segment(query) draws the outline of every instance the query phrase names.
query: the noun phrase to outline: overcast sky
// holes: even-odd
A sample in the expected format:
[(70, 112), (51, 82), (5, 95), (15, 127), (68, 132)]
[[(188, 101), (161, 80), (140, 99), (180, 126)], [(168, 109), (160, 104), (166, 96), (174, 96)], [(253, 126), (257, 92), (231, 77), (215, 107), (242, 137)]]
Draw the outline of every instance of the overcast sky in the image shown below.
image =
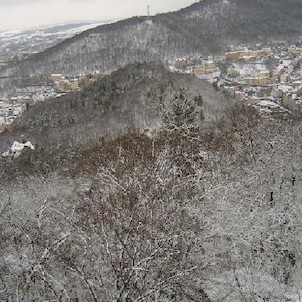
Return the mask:
[(147, 5), (150, 5), (151, 14), (176, 10), (196, 2), (196, 0), (0, 0), (0, 30), (26, 28), (44, 25), (73, 21), (117, 19), (129, 17), (136, 15), (146, 15)]

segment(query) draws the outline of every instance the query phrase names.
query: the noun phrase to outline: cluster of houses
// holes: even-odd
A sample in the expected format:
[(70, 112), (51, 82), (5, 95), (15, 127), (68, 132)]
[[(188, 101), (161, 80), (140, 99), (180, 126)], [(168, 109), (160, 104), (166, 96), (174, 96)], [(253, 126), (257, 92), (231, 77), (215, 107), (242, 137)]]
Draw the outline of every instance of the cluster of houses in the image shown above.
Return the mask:
[(55, 91), (59, 93), (65, 93), (79, 90), (80, 88), (85, 86), (97, 80), (100, 76), (100, 71), (97, 70), (90, 74), (81, 74), (75, 77), (63, 76), (65, 75), (59, 74), (51, 74), (50, 79), (51, 77), (51, 80), (54, 85)]
[(50, 99), (57, 98), (67, 93), (78, 90), (96, 80), (100, 77), (100, 72), (98, 71), (87, 75), (80, 75), (76, 77), (65, 76), (61, 74), (51, 74), (48, 81), (35, 84), (29, 84), (20, 86), (16, 88), (13, 94), (2, 98), (0, 98), (0, 133), (4, 131), (19, 115), (35, 103), (44, 101)]
[(201, 78), (208, 79), (210, 80), (212, 78), (219, 77), (221, 73), (219, 68), (218, 65), (218, 60), (211, 59), (195, 58), (190, 59), (184, 58), (179, 58), (169, 66), (170, 70), (182, 73), (193, 74)]
[(8, 57), (3, 55), (0, 55), (0, 68), (3, 66), (9, 65), (8, 64), (10, 61)]
[(195, 60), (183, 58), (176, 60), (170, 67), (172, 70), (183, 73), (190, 73), (194, 74), (198, 77), (210, 81), (233, 97), (257, 108), (261, 111), (269, 112), (274, 111), (285, 111), (298, 109), (302, 102), (302, 49), (294, 45), (289, 47), (282, 46), (252, 50), (246, 48), (228, 52), (222, 57)]
[(55, 92), (54, 88), (50, 85), (44, 83), (40, 83), (42, 84), (29, 85), (17, 87), (12, 95), (10, 95), (0, 98), (0, 133), (6, 129), (16, 118), (32, 105), (38, 102), (43, 101), (47, 99), (59, 96), (59, 94)]
[(23, 53), (17, 53), (10, 55), (0, 54), (0, 68), (7, 65), (12, 62), (18, 62), (28, 58), (30, 55), (31, 54)]
[(18, 115), (19, 116), (25, 109), (25, 108), (24, 104), (20, 103), (14, 104), (9, 102), (5, 99), (0, 99), (0, 133), (5, 130), (6, 126), (12, 123)]
[[(224, 56), (203, 58), (180, 58), (170, 64), (170, 69), (177, 72), (193, 74), (200, 78), (205, 79), (211, 82), (218, 88), (226, 92), (232, 97), (251, 105), (257, 108), (261, 111), (285, 111), (298, 109), (302, 104), (302, 48), (293, 45), (289, 47), (283, 46), (279, 46), (272, 48), (264, 48), (253, 50), (246, 48), (239, 49), (225, 53)], [(16, 88), (13, 95), (0, 99), (0, 133), (10, 124), (25, 110), (33, 104), (52, 98), (56, 98), (69, 92), (78, 90), (96, 80), (101, 76), (99, 70), (88, 75), (84, 74), (73, 77), (67, 76), (60, 74), (51, 74), (49, 78), (46, 82), (21, 86)], [(8, 59), (0, 55), (0, 64), (8, 64)]]

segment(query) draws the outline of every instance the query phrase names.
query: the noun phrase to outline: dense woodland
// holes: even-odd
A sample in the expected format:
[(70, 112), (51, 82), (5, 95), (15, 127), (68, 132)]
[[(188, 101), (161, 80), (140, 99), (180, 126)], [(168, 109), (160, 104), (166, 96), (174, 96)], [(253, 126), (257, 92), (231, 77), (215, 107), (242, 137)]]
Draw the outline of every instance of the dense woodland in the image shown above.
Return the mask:
[(169, 123), (169, 114), (178, 108), (165, 114), (166, 127), (150, 135), (138, 132), (130, 132), (112, 139), (107, 137), (93, 148), (72, 153), (50, 155), (42, 152), (25, 154), (12, 163), (2, 178), (1, 231), (1, 299), (5, 301), (97, 301), (296, 301), (301, 283), (301, 203), (301, 118), (281, 119), (263, 119), (249, 109), (238, 108), (231, 112), (226, 126), (216, 125), (212, 132), (205, 133), (197, 124), (192, 126), (192, 118), (199, 110), (191, 110), (192, 101), (182, 115), (184, 122), (176, 127), (172, 115)]
[(176, 13), (130, 19), (87, 31), (2, 72), (9, 74), (45, 74), (56, 72), (75, 74), (99, 69), (108, 72), (127, 65), (78, 92), (32, 106), (9, 128), (0, 135), (0, 152), (6, 151), (15, 140), (28, 139), (35, 145), (35, 150), (26, 150), (18, 157), (0, 158), (0, 302), (38, 302), (42, 301), (73, 302), (268, 302), (301, 301), (302, 285), (302, 207), (301, 112), (274, 114), (261, 114), (252, 107), (238, 104), (217, 88), (190, 75), (173, 74), (157, 63), (138, 63), (126, 65), (135, 61), (165, 60), (184, 55), (220, 52), (230, 43), (253, 42), (300, 35), (301, 21), (301, 0), (204, 0)]
[[(196, 96), (183, 86), (164, 96), (162, 108), (157, 114), (160, 121), (157, 127), (124, 129), (111, 134), (100, 133), (100, 137), (92, 144), (67, 146), (50, 140), (48, 146), (23, 153), (18, 159), (1, 159), (0, 264), (0, 300), (5, 301), (197, 301), (207, 302), (212, 301), (297, 301), (301, 290), (301, 162), (301, 117), (300, 113), (262, 116), (251, 107), (231, 106), (214, 119), (208, 119), (203, 92)], [(82, 93), (94, 95), (105, 82), (112, 83), (109, 76)], [(17, 126), (8, 132), (12, 137), (20, 131)], [(36, 136), (44, 136), (38, 126)], [(65, 131), (66, 125), (56, 131)], [(138, 65), (126, 68), (137, 69)]]

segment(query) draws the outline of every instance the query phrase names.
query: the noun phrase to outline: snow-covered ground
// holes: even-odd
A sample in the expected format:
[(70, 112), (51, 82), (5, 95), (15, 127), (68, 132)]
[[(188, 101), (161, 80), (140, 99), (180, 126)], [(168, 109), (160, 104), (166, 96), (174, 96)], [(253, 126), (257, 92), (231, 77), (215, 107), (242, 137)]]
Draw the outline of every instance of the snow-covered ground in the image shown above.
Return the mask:
[(35, 148), (33, 144), (31, 142), (27, 141), (20, 143), (16, 141), (15, 141), (9, 150), (3, 153), (2, 152), (2, 157), (12, 157), (16, 158), (16, 157), (20, 156), (25, 148), (29, 148), (30, 150), (34, 150)]

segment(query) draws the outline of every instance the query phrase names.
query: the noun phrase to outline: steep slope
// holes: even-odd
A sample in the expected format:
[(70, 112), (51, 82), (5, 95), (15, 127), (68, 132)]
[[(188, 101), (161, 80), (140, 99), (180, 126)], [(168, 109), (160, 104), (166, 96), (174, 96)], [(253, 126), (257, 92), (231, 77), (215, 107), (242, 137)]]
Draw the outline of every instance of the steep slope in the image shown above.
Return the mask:
[(99, 138), (107, 133), (119, 133), (129, 129), (137, 129), (156, 128), (161, 126), (163, 104), (172, 97), (180, 88), (185, 88), (192, 97), (201, 95), (203, 99), (203, 110), (206, 121), (210, 121), (222, 116), (224, 111), (231, 105), (223, 95), (217, 92), (212, 85), (191, 75), (182, 75), (169, 72), (162, 64), (154, 63), (129, 65), (103, 78), (80, 92), (67, 95), (57, 99), (44, 102), (33, 106), (26, 111), (17, 122), (13, 131), (0, 137), (0, 148), (4, 148), (3, 152), (8, 146), (7, 141), (12, 142), (13, 138), (20, 139), (20, 134), (25, 134), (28, 139), (41, 146), (46, 145), (49, 150), (58, 146), (65, 147), (75, 147), (94, 144)]
[[(229, 44), (244, 43), (252, 43), (277, 39), (294, 39), (302, 34), (302, 0), (203, 0), (185, 9), (172, 13), (158, 15), (152, 18), (138, 17), (99, 27), (80, 34), (40, 54), (34, 56), (17, 68), (19, 74), (33, 74), (37, 73), (48, 74), (52, 72), (61, 72), (69, 74), (76, 74), (90, 71), (94, 69), (99, 69), (105, 72), (114, 70), (129, 63), (157, 60), (166, 61), (180, 56), (219, 53), (227, 48)], [(16, 72), (14, 67), (6, 73)]]
[(245, 301), (298, 302), (301, 295), (301, 197), (302, 191), (301, 116), (285, 119), (262, 119), (255, 111), (247, 110), (233, 110), (229, 125), (210, 133), (199, 132), (193, 137), (183, 132), (134, 133), (130, 132), (113, 139), (101, 141), (96, 147), (66, 152), (54, 158), (41, 150), (23, 155), (0, 168), (0, 229), (0, 265), (2, 288), (0, 295), (1, 301), (16, 301), (21, 297), (24, 302), (41, 301), (67, 300), (91, 302), (99, 301), (106, 302), (118, 301), (122, 289), (131, 301), (154, 301), (154, 291), (158, 290), (158, 301), (240, 302)]

